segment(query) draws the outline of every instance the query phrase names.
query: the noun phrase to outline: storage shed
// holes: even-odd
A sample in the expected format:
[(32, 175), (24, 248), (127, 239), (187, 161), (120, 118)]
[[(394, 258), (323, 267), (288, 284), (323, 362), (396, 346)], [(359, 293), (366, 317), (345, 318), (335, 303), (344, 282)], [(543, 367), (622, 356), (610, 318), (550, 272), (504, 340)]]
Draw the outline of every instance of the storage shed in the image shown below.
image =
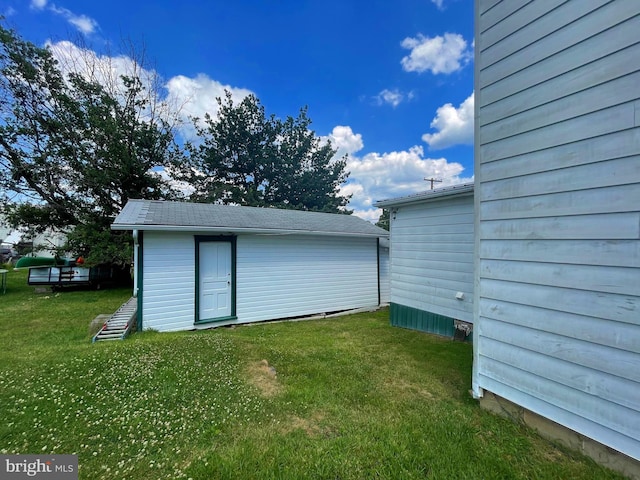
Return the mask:
[(474, 213), (473, 184), (462, 184), (403, 197), (379, 201), (375, 206), (390, 210), (390, 273), (391, 281), (390, 304), (390, 320), (392, 325), (451, 336), (457, 332), (460, 338), (468, 338), (473, 320)]
[(634, 0), (570, 2), (476, 0), (475, 120), (476, 246), (477, 251), (473, 390), (483, 405), (516, 406), (511, 410), (556, 440), (561, 440), (634, 477), (640, 477), (640, 239), (640, 2)]
[(130, 200), (111, 226), (117, 230), (132, 230), (135, 241), (135, 265), (134, 294), (138, 299), (138, 320), (139, 328), (172, 331), (304, 316), (363, 308), (374, 308), (381, 304), (381, 289), (379, 240), (388, 236), (387, 232), (356, 216), (277, 209), (177, 202)]

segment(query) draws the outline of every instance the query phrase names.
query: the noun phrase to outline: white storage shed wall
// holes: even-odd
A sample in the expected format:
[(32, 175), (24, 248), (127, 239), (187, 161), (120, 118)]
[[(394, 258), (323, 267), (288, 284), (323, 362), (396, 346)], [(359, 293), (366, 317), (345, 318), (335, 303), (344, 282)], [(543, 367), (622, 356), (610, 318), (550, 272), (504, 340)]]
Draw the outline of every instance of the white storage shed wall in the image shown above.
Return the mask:
[(141, 316), (143, 329), (151, 329), (161, 331), (172, 331), (193, 329), (195, 318), (196, 273), (195, 260), (195, 243), (193, 234), (187, 234), (179, 232), (167, 232), (145, 231), (141, 233), (142, 247), (139, 259), (142, 272), (141, 279), (141, 290), (138, 294), (141, 298), (138, 315)]
[(390, 300), (390, 243), (388, 238), (381, 238), (379, 241), (379, 264), (380, 286), (380, 304), (383, 305), (389, 304)]
[(473, 192), (462, 195), (443, 196), (439, 198), (387, 207), (391, 209), (391, 295), (390, 318), (393, 325), (451, 336), (455, 333), (454, 320), (461, 320), (469, 323), (473, 322), (474, 209)]
[(362, 307), (376, 307), (378, 303), (377, 239), (321, 236), (252, 236), (244, 235), (238, 237), (237, 256), (237, 316), (240, 323), (339, 311)]
[[(379, 304), (376, 238), (299, 235), (238, 235), (236, 247), (236, 319), (220, 322), (215, 324), (244, 323), (366, 307), (375, 307)], [(164, 331), (195, 329), (196, 274), (195, 245), (195, 233), (144, 231), (142, 246), (142, 310), (143, 328)]]
[(479, 396), (487, 390), (636, 459), (640, 459), (640, 88), (640, 3), (636, 0), (567, 2), (476, 0), (476, 147), (477, 274), (474, 372), (474, 392)]

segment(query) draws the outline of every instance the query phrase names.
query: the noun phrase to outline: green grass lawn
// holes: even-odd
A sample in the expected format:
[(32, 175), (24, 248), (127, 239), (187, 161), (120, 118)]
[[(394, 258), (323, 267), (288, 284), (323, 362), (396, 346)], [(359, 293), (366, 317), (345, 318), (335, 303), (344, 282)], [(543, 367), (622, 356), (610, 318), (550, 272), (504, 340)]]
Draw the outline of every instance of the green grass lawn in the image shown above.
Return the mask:
[(481, 410), (469, 396), (472, 355), (471, 345), (389, 326), (387, 310), (320, 321), (288, 322), (173, 334), (138, 333), (123, 342), (90, 343), (88, 324), (97, 314), (114, 312), (130, 295), (127, 289), (36, 294), (26, 283), (26, 273), (11, 271), (6, 295), (0, 295), (0, 453), (78, 453), (81, 479), (214, 479), (218, 478), (293, 479), (367, 479), (371, 478), (426, 479), (622, 479), (586, 458), (542, 440), (533, 431)]

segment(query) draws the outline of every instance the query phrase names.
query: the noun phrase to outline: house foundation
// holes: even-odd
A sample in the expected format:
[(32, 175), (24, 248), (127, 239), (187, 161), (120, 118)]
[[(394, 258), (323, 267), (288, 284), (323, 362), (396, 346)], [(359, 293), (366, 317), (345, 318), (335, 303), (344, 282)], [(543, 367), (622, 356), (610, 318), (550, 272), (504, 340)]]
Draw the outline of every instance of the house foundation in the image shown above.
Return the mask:
[(534, 429), (545, 439), (562, 444), (591, 458), (599, 464), (628, 476), (631, 480), (640, 480), (640, 463), (632, 458), (559, 424), (537, 414), (495, 394), (485, 390), (483, 395), (480, 399), (480, 407), (519, 423), (524, 424)]

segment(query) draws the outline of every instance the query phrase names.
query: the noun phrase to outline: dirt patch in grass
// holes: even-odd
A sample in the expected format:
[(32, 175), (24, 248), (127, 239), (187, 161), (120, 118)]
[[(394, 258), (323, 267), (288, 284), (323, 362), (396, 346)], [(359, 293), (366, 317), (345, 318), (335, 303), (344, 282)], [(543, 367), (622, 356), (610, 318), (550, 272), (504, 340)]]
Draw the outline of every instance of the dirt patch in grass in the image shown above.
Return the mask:
[(423, 387), (422, 385), (410, 382), (398, 376), (393, 377), (386, 377), (382, 382), (384, 389), (395, 397), (408, 398), (413, 398), (418, 397), (430, 400), (435, 399), (435, 395), (431, 392)]
[(303, 418), (296, 415), (293, 415), (288, 418), (286, 422), (280, 424), (280, 433), (284, 434), (288, 434), (296, 430), (302, 430), (308, 437), (313, 438), (333, 436), (335, 432), (333, 429), (323, 424), (326, 416), (321, 412), (315, 412), (308, 418)]
[(269, 398), (276, 396), (283, 389), (277, 378), (277, 370), (265, 359), (264, 359), (257, 362), (250, 363), (247, 369), (248, 378), (251, 384), (258, 388), (262, 395)]

